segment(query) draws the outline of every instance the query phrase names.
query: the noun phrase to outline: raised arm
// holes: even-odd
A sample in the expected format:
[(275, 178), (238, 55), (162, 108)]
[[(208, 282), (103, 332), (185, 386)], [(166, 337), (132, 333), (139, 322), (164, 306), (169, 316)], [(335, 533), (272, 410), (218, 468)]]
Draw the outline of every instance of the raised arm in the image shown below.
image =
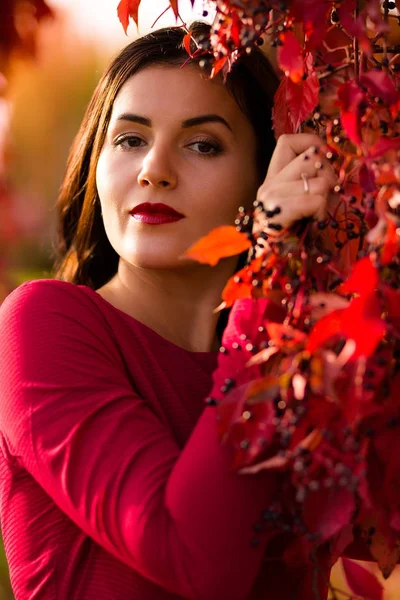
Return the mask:
[(268, 503), (274, 486), (273, 476), (265, 473), (255, 476), (242, 476), (229, 472), (230, 457), (228, 449), (220, 446), (217, 438), (215, 409), (211, 406), (205, 409), (184, 449), (180, 451), (171, 433), (130, 384), (110, 330), (100, 312), (78, 302), (77, 294), (65, 294), (65, 290), (48, 282), (30, 282), (19, 287), (0, 307), (0, 432), (11, 454), (18, 457), (22, 464), (66, 515), (80, 528), (107, 551), (148, 579), (168, 590), (190, 600), (243, 600), (249, 595), (263, 556), (267, 538), (254, 547), (253, 526)]

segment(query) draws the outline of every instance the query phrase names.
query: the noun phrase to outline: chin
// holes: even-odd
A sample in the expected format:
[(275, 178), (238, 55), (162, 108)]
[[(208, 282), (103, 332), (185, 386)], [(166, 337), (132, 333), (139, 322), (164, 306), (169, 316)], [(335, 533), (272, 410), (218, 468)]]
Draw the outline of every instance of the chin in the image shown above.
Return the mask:
[(118, 253), (123, 261), (128, 265), (137, 268), (149, 270), (175, 270), (184, 269), (190, 267), (193, 269), (198, 263), (188, 259), (180, 259), (179, 257), (184, 251), (183, 249), (181, 253), (167, 252), (152, 252)]
[(188, 271), (192, 271), (198, 268), (199, 265), (193, 261), (184, 259), (180, 261), (177, 257), (169, 259), (165, 257), (156, 257), (152, 258), (146, 257), (135, 257), (128, 261), (124, 258), (124, 262), (127, 263), (133, 267), (145, 270)]
[(200, 264), (190, 259), (181, 258), (185, 252), (194, 242), (190, 240), (184, 243), (176, 238), (172, 239), (151, 239), (149, 235), (149, 239), (134, 240), (130, 243), (125, 245), (117, 244), (113, 245), (116, 252), (126, 264), (143, 269), (182, 269), (190, 267), (193, 269)]

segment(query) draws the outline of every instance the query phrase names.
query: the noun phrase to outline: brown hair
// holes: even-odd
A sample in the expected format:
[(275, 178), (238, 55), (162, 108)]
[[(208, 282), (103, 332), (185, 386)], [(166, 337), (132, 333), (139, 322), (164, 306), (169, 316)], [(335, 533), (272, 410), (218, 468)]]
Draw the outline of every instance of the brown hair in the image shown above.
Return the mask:
[[(103, 145), (111, 115), (113, 104), (120, 89), (131, 76), (148, 66), (157, 65), (182, 65), (189, 58), (182, 42), (186, 32), (183, 26), (158, 30), (136, 40), (124, 48), (111, 63), (99, 82), (88, 106), (79, 131), (72, 146), (68, 160), (66, 172), (57, 203), (58, 215), (58, 240), (54, 249), (55, 259), (53, 270), (53, 278), (85, 285), (97, 289), (106, 283), (117, 272), (119, 257), (109, 242), (103, 224), (96, 186), (96, 168), (100, 152)], [(254, 127), (258, 143), (258, 170), (260, 174), (260, 185), (265, 175), (275, 144), (272, 128), (271, 113), (273, 98), (279, 82), (276, 74), (265, 56), (259, 49), (255, 48), (236, 62), (226, 81), (226, 86)], [(209, 35), (210, 25), (196, 21), (189, 27), (195, 41)], [(191, 63), (199, 61), (192, 59)]]

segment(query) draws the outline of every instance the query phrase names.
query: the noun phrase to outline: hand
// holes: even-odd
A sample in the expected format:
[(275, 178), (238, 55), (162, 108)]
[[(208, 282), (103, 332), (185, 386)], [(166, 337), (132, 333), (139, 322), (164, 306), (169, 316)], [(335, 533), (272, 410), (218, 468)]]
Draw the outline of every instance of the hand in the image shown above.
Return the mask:
[(334, 201), (337, 197), (332, 191), (338, 182), (333, 170), (323, 151), (323, 140), (314, 134), (288, 134), (280, 136), (270, 163), (267, 175), (265, 180), (258, 190), (257, 201), (261, 202), (266, 213), (259, 209), (255, 209), (254, 230), (256, 234), (263, 230), (268, 234), (273, 234), (290, 227), (296, 222), (308, 216), (319, 221), (325, 218), (329, 201)]

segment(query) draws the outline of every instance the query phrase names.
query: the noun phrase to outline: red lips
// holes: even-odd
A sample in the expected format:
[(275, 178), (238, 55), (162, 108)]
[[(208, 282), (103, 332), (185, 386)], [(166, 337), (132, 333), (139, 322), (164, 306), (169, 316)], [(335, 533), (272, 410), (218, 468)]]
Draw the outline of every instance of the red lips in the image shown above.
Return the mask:
[(143, 203), (138, 205), (132, 209), (130, 214), (134, 215), (139, 213), (142, 214), (153, 214), (168, 215), (178, 217), (183, 219), (184, 215), (178, 212), (171, 207), (165, 204), (161, 203)]
[(150, 225), (158, 225), (170, 223), (180, 220), (185, 217), (184, 215), (176, 211), (170, 206), (160, 203), (143, 203), (133, 208), (130, 213), (136, 221), (140, 221), (142, 223)]

